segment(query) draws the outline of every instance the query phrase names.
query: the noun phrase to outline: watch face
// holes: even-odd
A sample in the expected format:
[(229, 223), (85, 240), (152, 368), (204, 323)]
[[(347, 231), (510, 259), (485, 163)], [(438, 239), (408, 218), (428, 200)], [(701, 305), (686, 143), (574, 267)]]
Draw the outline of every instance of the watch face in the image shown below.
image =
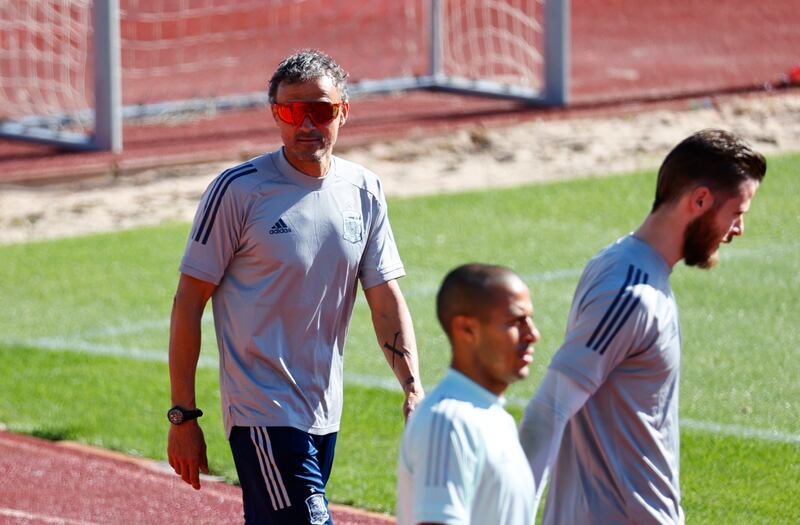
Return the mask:
[(176, 408), (172, 408), (168, 413), (168, 418), (172, 424), (176, 424), (177, 425), (182, 423), (184, 418), (183, 419), (183, 414), (180, 409)]

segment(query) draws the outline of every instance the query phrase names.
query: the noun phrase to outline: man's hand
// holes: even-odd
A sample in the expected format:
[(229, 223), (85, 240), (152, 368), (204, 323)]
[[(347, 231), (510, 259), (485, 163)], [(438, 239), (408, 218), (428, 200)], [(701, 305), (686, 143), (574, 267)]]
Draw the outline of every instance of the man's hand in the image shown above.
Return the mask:
[(206, 452), (206, 446), (202, 430), (196, 420), (192, 420), (179, 425), (170, 424), (170, 428), (168, 436), (168, 456), (169, 464), (182, 479), (196, 490), (201, 489), (199, 473), (209, 474)]
[(403, 412), (405, 420), (407, 421), (412, 412), (416, 409), (417, 405), (423, 400), (425, 395), (423, 391), (420, 388), (419, 390), (407, 391), (406, 394), (403, 406)]

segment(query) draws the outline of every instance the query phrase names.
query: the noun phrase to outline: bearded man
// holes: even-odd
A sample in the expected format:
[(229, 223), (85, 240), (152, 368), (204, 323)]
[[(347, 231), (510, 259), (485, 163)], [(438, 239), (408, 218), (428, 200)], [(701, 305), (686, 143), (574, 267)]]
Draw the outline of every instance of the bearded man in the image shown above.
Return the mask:
[(573, 299), (564, 342), (554, 356), (542, 384), (526, 408), (519, 435), (535, 477), (537, 506), (549, 478), (553, 478), (544, 509), (543, 524), (679, 524), (685, 521), (680, 499), (678, 401), (681, 342), (677, 305), (668, 281), (672, 269), (682, 258), (687, 265), (710, 269), (718, 261), (718, 247), (744, 233), (744, 216), (766, 172), (766, 160), (739, 137), (721, 130), (703, 130), (685, 139), (669, 153), (659, 170), (655, 200), (651, 211), (639, 228), (601, 251), (586, 265)]

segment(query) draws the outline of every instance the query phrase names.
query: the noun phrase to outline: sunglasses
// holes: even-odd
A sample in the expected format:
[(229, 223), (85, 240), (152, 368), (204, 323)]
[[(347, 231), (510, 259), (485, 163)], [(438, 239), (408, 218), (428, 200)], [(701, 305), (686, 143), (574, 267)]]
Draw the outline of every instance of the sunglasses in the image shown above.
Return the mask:
[(272, 103), (273, 110), (280, 120), (288, 124), (296, 126), (301, 125), (307, 115), (315, 125), (320, 126), (327, 124), (334, 120), (339, 114), (343, 102), (333, 103), (321, 101), (306, 102)]

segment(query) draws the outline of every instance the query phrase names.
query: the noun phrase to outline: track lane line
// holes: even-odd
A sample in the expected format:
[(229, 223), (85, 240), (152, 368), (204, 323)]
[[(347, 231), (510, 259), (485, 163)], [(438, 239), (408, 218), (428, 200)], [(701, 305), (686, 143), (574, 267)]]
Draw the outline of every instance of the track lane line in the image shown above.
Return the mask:
[(37, 513), (33, 513), (5, 507), (0, 507), (0, 516), (22, 520), (31, 521), (35, 523), (41, 523), (57, 525), (101, 525), (100, 523), (82, 520), (77, 520)]

